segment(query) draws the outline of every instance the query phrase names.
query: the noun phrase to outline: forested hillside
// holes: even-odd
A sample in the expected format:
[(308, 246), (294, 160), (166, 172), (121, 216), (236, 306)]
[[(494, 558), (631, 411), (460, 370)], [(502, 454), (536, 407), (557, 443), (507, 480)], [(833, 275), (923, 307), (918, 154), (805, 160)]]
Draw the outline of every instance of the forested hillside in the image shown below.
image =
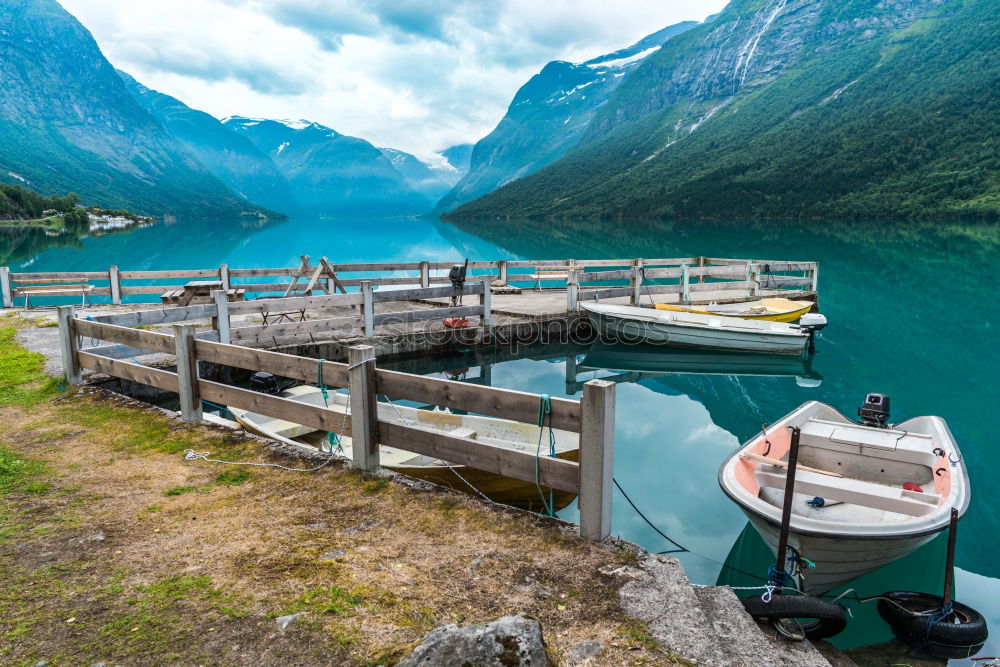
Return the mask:
[(456, 210), (454, 217), (695, 218), (699, 217), (846, 218), (997, 218), (1000, 210), (1000, 18), (995, 3), (984, 0), (910, 0), (890, 4), (871, 0), (735, 0), (716, 20), (673, 39), (629, 77), (595, 118), (577, 147), (553, 165)]

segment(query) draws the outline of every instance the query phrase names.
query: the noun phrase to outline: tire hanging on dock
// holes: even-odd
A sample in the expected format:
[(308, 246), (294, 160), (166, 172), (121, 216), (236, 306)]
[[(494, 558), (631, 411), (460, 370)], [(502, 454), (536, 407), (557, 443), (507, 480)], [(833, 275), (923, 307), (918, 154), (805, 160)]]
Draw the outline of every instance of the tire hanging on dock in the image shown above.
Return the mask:
[(908, 591), (886, 592), (878, 601), (878, 613), (890, 627), (897, 638), (909, 646), (923, 650), (933, 657), (955, 659), (969, 658), (981, 650), (988, 636), (987, 622), (979, 612), (959, 602), (951, 601), (946, 611), (943, 597), (932, 594)]
[(846, 611), (841, 605), (815, 597), (795, 595), (773, 595), (768, 603), (759, 596), (753, 596), (741, 599), (744, 609), (755, 618), (765, 619), (773, 622), (783, 619), (795, 619), (802, 627), (807, 639), (825, 639), (836, 635), (844, 630), (848, 622)]

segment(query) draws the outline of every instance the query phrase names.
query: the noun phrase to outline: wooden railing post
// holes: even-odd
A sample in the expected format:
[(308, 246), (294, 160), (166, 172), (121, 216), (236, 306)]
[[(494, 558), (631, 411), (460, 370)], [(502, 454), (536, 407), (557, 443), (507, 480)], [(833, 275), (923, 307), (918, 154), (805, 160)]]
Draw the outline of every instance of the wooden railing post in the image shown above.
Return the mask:
[(117, 265), (113, 265), (109, 267), (109, 281), (111, 297), (111, 301), (113, 305), (121, 305), (121, 290), (120, 273)]
[(231, 287), (230, 277), (228, 264), (221, 264), (219, 268), (219, 277), (222, 284), (222, 290), (229, 290)]
[[(699, 268), (704, 268), (706, 265), (706, 257), (701, 256), (696, 259), (698, 259), (697, 264)], [(698, 275), (697, 282), (699, 283), (704, 283), (704, 274), (702, 273)]]
[(761, 294), (760, 273), (760, 266), (757, 262), (752, 262), (749, 277), (747, 278), (752, 282), (751, 289), (751, 296), (758, 296)]
[(579, 280), (579, 274), (577, 270), (573, 269), (568, 271), (567, 286), (567, 312), (575, 312), (578, 308)]
[(630, 302), (632, 306), (639, 306), (640, 302), (642, 282), (642, 274), (643, 260), (640, 258), (636, 258), (633, 263), (632, 275), (630, 281), (632, 289), (632, 292), (630, 296)]
[(492, 326), (491, 289), (490, 283), (488, 277), (481, 283), (483, 292), (480, 297), (480, 303), (483, 307), (482, 324), (485, 327)]
[(66, 380), (69, 385), (78, 385), (82, 383), (82, 373), (78, 354), (77, 339), (73, 326), (73, 321), (75, 310), (74, 306), (58, 306), (58, 314), (59, 336), (61, 355), (65, 372)]
[(580, 521), (579, 531), (582, 537), (599, 541), (607, 537), (611, 530), (611, 510), (614, 452), (615, 410), (615, 384), (604, 380), (591, 380), (584, 384), (581, 406), (580, 459), (579, 465), (580, 477), (579, 509)]
[(375, 389), (375, 360), (374, 347), (365, 345), (351, 346), (348, 350), (350, 404), (351, 421), (352, 455), (354, 467), (368, 472), (379, 468), (379, 456), (377, 426), (377, 405)]
[(498, 279), (506, 285), (508, 277), (508, 260), (500, 260), (497, 262), (498, 266)]
[(175, 341), (176, 367), (181, 416), (184, 422), (198, 422), (203, 418), (198, 382), (198, 367), (194, 349), (195, 329), (194, 324), (174, 324), (173, 329)]
[(2, 293), (3, 303), (3, 307), (8, 308), (13, 307), (13, 292), (10, 268), (5, 266), (0, 268), (0, 293)]
[(818, 292), (818, 262), (813, 264), (811, 274), (811, 291)]
[(363, 336), (367, 338), (374, 336), (374, 328), (373, 319), (374, 315), (373, 298), (373, 291), (371, 281), (362, 281), (361, 285), (361, 289), (363, 297), (362, 309), (363, 325)]
[(689, 267), (686, 263), (681, 266), (682, 272), (682, 302), (686, 304), (690, 304), (690, 294), (689, 271)]
[(430, 286), (430, 276), (429, 261), (420, 261), (420, 285), (422, 288), (426, 288)]
[(213, 319), (213, 328), (219, 333), (219, 343), (231, 344), (229, 305), (226, 289), (224, 289), (212, 291), (212, 296), (216, 309), (217, 314)]

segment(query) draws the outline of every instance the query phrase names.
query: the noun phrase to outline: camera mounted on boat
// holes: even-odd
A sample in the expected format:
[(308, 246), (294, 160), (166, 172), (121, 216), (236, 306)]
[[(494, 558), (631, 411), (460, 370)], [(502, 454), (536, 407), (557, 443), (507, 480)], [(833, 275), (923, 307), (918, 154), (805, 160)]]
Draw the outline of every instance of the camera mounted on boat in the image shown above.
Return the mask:
[(869, 393), (866, 397), (863, 406), (858, 409), (858, 416), (861, 418), (860, 423), (866, 426), (881, 428), (887, 428), (887, 425), (890, 413), (890, 396), (878, 393)]
[[(467, 257), (464, 264), (454, 264), (449, 271), (449, 279), (453, 287), (460, 292), (463, 288), (466, 281), (467, 272), (469, 261)], [(452, 305), (455, 306), (459, 305), (461, 298), (460, 294), (452, 297)]]
[(256, 372), (251, 376), (250, 385), (250, 390), (272, 395), (277, 395), (279, 391), (278, 383), (274, 375), (266, 372)]

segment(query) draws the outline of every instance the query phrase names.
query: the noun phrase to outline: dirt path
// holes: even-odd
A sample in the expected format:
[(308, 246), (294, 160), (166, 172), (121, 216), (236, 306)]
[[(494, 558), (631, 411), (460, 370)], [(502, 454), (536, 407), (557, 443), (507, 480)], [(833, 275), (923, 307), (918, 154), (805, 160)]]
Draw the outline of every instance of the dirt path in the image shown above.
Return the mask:
[[(365, 477), (334, 464), (312, 474), (183, 460), (188, 448), (236, 462), (277, 462), (306, 468), (312, 463), (285, 459), (252, 440), (219, 428), (186, 426), (159, 411), (98, 390), (66, 392), (41, 372), (42, 357), (24, 351), (13, 341), (14, 320), (0, 318), (0, 563), (0, 663), (31, 665), (42, 659), (50, 664), (325, 664), (390, 665), (432, 628), (447, 623), (481, 623), (521, 611), (540, 620), (551, 658), (564, 665), (566, 650), (580, 641), (598, 640), (606, 647), (590, 665), (678, 664), (654, 644), (643, 626), (623, 616), (614, 583), (597, 572), (604, 565), (633, 560), (632, 554), (584, 542), (554, 522), (498, 511), (458, 493), (418, 490), (379, 478)], [(276, 617), (305, 611), (282, 633)]]

